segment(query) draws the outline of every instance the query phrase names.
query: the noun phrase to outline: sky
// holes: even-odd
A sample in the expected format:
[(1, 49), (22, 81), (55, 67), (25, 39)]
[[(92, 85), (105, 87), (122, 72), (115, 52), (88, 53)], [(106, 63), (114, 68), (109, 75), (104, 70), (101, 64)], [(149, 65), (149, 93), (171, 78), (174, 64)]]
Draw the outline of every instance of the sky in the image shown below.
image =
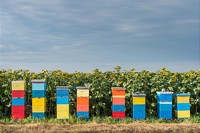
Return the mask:
[(44, 69), (53, 70), (61, 70), (67, 72), (73, 72), (77, 71), (84, 72), (90, 72), (96, 68), (98, 68), (103, 71), (112, 71), (117, 66), (121, 66), (123, 70), (129, 70), (133, 68), (137, 71), (145, 70), (152, 71), (158, 71), (164, 67), (171, 71), (183, 72), (187, 71), (200, 69), (200, 0), (106, 0), (16, 0), (1, 0), (0, 7), (0, 69), (28, 69), (32, 71), (38, 72)]

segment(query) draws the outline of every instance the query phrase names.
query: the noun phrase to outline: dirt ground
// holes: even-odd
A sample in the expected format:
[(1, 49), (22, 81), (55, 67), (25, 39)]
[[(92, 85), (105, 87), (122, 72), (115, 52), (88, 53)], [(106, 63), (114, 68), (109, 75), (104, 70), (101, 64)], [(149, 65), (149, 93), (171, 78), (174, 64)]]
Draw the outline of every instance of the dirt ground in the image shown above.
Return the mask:
[(170, 124), (156, 123), (151, 124), (145, 123), (141, 123), (121, 124), (96, 124), (98, 123), (82, 124), (73, 125), (65, 124), (48, 124), (38, 123), (36, 124), (7, 124), (9, 125), (0, 124), (0, 133), (16, 133), (20, 132), (41, 133), (54, 133), (75, 132), (111, 132), (115, 133), (118, 132), (120, 133), (125, 132), (123, 133), (130, 132), (134, 132), (138, 133), (142, 132), (143, 133), (147, 132), (158, 133), (166, 132), (167, 133), (171, 132), (178, 133), (178, 132), (185, 133), (189, 132), (194, 133), (200, 133), (200, 124), (187, 124), (183, 123), (179, 124), (174, 123)]

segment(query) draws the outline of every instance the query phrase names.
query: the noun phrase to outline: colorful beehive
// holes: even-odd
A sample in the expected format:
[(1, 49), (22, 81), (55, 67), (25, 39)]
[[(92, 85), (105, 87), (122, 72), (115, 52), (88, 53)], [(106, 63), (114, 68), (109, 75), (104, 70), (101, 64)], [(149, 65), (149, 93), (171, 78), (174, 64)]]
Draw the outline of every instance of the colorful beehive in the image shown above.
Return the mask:
[(179, 119), (185, 118), (189, 118), (190, 116), (190, 99), (189, 101), (190, 97), (190, 94), (185, 93), (183, 94), (175, 94), (175, 116)]
[(132, 118), (137, 119), (145, 119), (146, 117), (146, 94), (143, 94), (137, 93), (132, 95), (133, 97), (132, 101), (133, 105), (132, 110)]
[(160, 92), (156, 92), (157, 94), (157, 110), (158, 118), (161, 119), (159, 118), (166, 119), (172, 119), (172, 98), (173, 92), (167, 92), (164, 91)]
[(69, 119), (69, 87), (67, 86), (57, 86), (56, 89), (56, 96), (57, 112), (57, 119)]
[(87, 119), (89, 119), (89, 88), (85, 87), (77, 87), (77, 117), (81, 117)]
[(43, 118), (45, 117), (46, 107), (46, 81), (44, 80), (32, 80), (32, 117), (35, 118)]
[(121, 87), (113, 87), (112, 90), (112, 117), (115, 118), (125, 118), (125, 88)]
[(12, 81), (12, 119), (21, 119), (25, 118), (25, 103), (26, 85), (25, 81)]

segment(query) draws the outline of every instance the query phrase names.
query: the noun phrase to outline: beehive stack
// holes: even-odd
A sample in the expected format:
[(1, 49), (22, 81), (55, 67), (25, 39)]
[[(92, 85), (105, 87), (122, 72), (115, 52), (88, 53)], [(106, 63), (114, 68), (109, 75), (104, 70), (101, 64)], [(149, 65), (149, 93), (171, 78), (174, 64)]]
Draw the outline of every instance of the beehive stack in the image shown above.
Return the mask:
[(81, 117), (87, 119), (89, 119), (89, 88), (85, 87), (77, 87), (77, 117)]
[(43, 118), (45, 117), (46, 107), (46, 81), (44, 80), (32, 80), (32, 117), (35, 118)]
[(172, 119), (172, 96), (173, 92), (167, 92), (161, 91), (163, 92), (156, 92), (157, 94), (157, 108), (158, 118), (161, 119), (159, 118), (166, 119)]
[(175, 116), (179, 119), (185, 118), (189, 118), (190, 116), (190, 104), (189, 100), (190, 98), (190, 94), (184, 93), (186, 94), (175, 94)]
[(115, 118), (125, 118), (125, 88), (121, 87), (113, 87), (112, 90), (112, 117)]
[(146, 94), (143, 94), (137, 93), (132, 95), (133, 97), (132, 101), (133, 105), (132, 110), (132, 118), (137, 119), (145, 119), (146, 117)]
[(24, 119), (25, 117), (25, 102), (26, 86), (25, 81), (12, 81), (12, 119)]
[(57, 119), (69, 119), (69, 87), (67, 86), (57, 86), (56, 89), (56, 96), (57, 112)]

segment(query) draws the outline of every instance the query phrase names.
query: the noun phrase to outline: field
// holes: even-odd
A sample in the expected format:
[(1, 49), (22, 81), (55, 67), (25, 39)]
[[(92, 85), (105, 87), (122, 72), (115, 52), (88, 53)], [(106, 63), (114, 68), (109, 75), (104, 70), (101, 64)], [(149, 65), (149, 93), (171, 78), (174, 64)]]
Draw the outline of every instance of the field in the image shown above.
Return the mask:
[(57, 133), (66, 132), (116, 132), (137, 132), (135, 133), (146, 132), (159, 133), (166, 132), (166, 133), (170, 132), (174, 132), (174, 133), (178, 132), (185, 133), (189, 132), (194, 133), (199, 133), (200, 131), (200, 124), (184, 124), (186, 123), (176, 124), (173, 123), (169, 124), (163, 124), (159, 123), (153, 124), (141, 123), (121, 124), (96, 124), (98, 123), (82, 124), (73, 125), (65, 124), (49, 124), (41, 123), (43, 124), (37, 123), (39, 124), (22, 124), (6, 125), (1, 125), (0, 130), (0, 132), (4, 132), (13, 133), (17, 132), (40, 133), (50, 133), (59, 132)]
[(149, 117), (145, 120), (134, 120), (130, 118), (128, 118), (121, 120), (117, 120), (110, 117), (102, 117), (104, 118), (96, 117), (92, 118), (88, 121), (82, 120), (75, 117), (70, 117), (70, 119), (68, 120), (58, 120), (54, 118), (48, 118), (40, 120), (34, 119), (33, 120), (30, 116), (24, 120), (22, 120), (14, 121), (8, 118), (2, 119), (0, 121), (0, 130), (2, 133), (5, 132), (11, 133), (16, 132), (23, 132), (38, 133), (45, 132), (43, 133), (66, 132), (150, 132), (155, 133), (170, 132), (179, 133), (177, 132), (185, 133), (190, 132), (195, 133), (199, 133), (200, 129), (200, 116), (198, 115), (196, 116), (192, 116), (191, 118), (183, 120), (175, 120), (177, 119), (169, 120), (165, 120), (154, 118), (149, 118)]

